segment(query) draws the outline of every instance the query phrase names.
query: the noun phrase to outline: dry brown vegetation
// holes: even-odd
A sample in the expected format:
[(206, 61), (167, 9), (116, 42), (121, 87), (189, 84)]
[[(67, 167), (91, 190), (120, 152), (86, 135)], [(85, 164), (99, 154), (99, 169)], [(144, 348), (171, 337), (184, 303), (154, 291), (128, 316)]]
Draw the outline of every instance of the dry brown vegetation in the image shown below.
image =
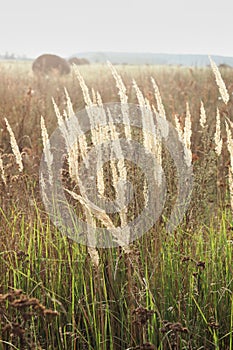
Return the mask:
[[(212, 70), (208, 68), (199, 69), (178, 67), (128, 66), (116, 66), (126, 88), (129, 103), (138, 103), (134, 80), (146, 99), (162, 112), (162, 107), (151, 80), (153, 76), (159, 88), (167, 118), (174, 126), (187, 127), (189, 118), (192, 127), (191, 145), (194, 174), (194, 186), (190, 205), (182, 224), (169, 237), (164, 227), (176, 194), (176, 179), (173, 162), (167, 151), (163, 148), (163, 165), (166, 176), (168, 193), (163, 214), (160, 219), (150, 231), (125, 250), (121, 248), (90, 250), (62, 236), (50, 221), (43, 205), (39, 189), (39, 168), (43, 147), (41, 132), (41, 115), (44, 119), (49, 136), (57, 126), (57, 119), (52, 101), (52, 96), (61, 112), (67, 108), (66, 88), (72, 101), (74, 110), (79, 111), (85, 107), (83, 92), (74, 71), (68, 76), (52, 76), (48, 79), (33, 75), (29, 64), (4, 64), (0, 63), (0, 147), (2, 163), (0, 209), (1, 238), (0, 249), (0, 349), (91, 349), (95, 350), (138, 349), (221, 349), (232, 350), (233, 311), (232, 228), (228, 175), (231, 166), (225, 120), (231, 131), (230, 121), (233, 114), (233, 105), (230, 99), (227, 105), (223, 101)], [(89, 88), (99, 92), (104, 103), (119, 101), (118, 90), (110, 69), (106, 66), (92, 65), (78, 68)], [(19, 167), (12, 152), (12, 142), (7, 124), (5, 117), (13, 131), (23, 162), (23, 172)], [(221, 73), (230, 97), (233, 91), (233, 70), (223, 67)], [(218, 113), (222, 142), (221, 152), (216, 155), (216, 117)], [(132, 165), (128, 164), (135, 186), (140, 185), (141, 174)], [(64, 171), (68, 187), (73, 190), (67, 167)], [(143, 196), (137, 196), (134, 208), (140, 208)], [(107, 187), (110, 196), (114, 182)], [(106, 167), (105, 173), (108, 180), (109, 171)], [(203, 107), (206, 114), (206, 122), (203, 116)], [(99, 261), (94, 263), (96, 253)], [(77, 206), (81, 213), (81, 202)]]

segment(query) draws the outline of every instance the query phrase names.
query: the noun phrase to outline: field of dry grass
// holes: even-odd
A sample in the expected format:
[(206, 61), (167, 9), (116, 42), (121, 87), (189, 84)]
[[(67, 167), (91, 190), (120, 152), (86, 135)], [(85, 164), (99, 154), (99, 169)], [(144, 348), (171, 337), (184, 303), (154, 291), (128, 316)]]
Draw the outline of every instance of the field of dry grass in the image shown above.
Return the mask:
[[(191, 200), (183, 220), (170, 235), (166, 230), (166, 222), (177, 194), (177, 175), (174, 169), (174, 163), (166, 149), (162, 149), (162, 162), (167, 184), (167, 195), (163, 213), (154, 226), (139, 239), (125, 247), (91, 249), (75, 242), (62, 234), (52, 223), (44, 206), (39, 187), (39, 170), (42, 153), (45, 146), (41, 125), (42, 115), (49, 136), (57, 128), (58, 118), (54, 110), (53, 98), (61, 113), (67, 109), (67, 98), (64, 88), (68, 91), (75, 113), (85, 108), (85, 94), (74, 70), (67, 76), (37, 77), (32, 74), (30, 63), (0, 63), (0, 153), (2, 162), (0, 184), (0, 349), (58, 349), (62, 350), (89, 349), (95, 350), (150, 349), (196, 349), (233, 349), (233, 319), (232, 218), (233, 190), (229, 184), (229, 174), (233, 173), (233, 147), (231, 136), (231, 123), (233, 112), (233, 69), (222, 69), (221, 74), (231, 100), (224, 104), (224, 94), (216, 83), (214, 73), (211, 68), (199, 68), (144, 66), (115, 66), (126, 88), (129, 103), (138, 104), (139, 100), (133, 79), (149, 105), (162, 110), (151, 77), (156, 81), (168, 121), (182, 130), (188, 127), (187, 107), (190, 112), (191, 131), (190, 142), (194, 180)], [(120, 101), (118, 86), (109, 67), (100, 65), (80, 66), (79, 71), (89, 89), (91, 98), (95, 101), (98, 90), (104, 103)], [(141, 172), (128, 163), (127, 170), (139, 194), (135, 198), (131, 210), (134, 216), (144, 203)], [(114, 184), (109, 179), (114, 170), (110, 166), (103, 169), (106, 184), (105, 193), (114, 197)], [(23, 162), (23, 171), (19, 170), (9, 131), (11, 126)], [(90, 206), (82, 211), (82, 203), (74, 204), (74, 198), (68, 198), (88, 222)], [(67, 174), (65, 181), (71, 192), (76, 187)], [(126, 219), (121, 212), (120, 218), (111, 216), (114, 225)], [(219, 116), (221, 133), (219, 134), (215, 115)], [(201, 106), (205, 108), (206, 122), (203, 126), (204, 110)], [(216, 152), (217, 145), (222, 151)]]

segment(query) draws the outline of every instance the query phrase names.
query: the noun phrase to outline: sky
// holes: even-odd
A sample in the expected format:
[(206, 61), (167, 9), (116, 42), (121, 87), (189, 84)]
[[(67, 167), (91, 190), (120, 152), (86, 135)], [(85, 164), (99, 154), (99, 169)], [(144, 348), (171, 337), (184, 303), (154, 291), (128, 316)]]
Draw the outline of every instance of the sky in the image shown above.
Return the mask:
[(228, 0), (201, 0), (192, 1), (186, 0), (140, 0), (66, 0), (42, 0), (38, 1), (32, 0), (2, 0), (0, 11), (0, 55), (8, 52), (33, 58), (45, 53), (54, 53), (67, 58), (79, 52), (94, 51), (139, 52), (166, 53), (185, 53), (233, 56), (233, 3)]

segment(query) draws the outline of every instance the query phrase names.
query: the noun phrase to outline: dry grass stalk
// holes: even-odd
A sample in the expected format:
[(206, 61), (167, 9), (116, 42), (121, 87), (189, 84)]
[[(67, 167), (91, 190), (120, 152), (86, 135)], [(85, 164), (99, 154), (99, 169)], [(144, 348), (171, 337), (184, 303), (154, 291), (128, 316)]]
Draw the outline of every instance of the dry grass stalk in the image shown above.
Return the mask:
[(201, 101), (200, 112), (200, 124), (202, 128), (205, 128), (207, 120), (206, 113), (203, 101)]
[(6, 180), (4, 168), (3, 163), (3, 161), (0, 153), (0, 165), (1, 177), (3, 181), (3, 182), (6, 186)]
[(73, 67), (76, 75), (80, 84), (80, 86), (82, 90), (83, 95), (86, 106), (91, 107), (93, 106), (92, 100), (91, 100), (88, 87), (87, 86), (84, 79), (81, 74), (77, 66), (75, 64)]
[[(75, 117), (75, 115), (70, 97), (66, 88), (65, 87), (66, 102), (66, 106), (67, 110), (64, 110), (63, 115), (64, 113), (64, 119), (56, 103), (52, 98), (54, 108), (58, 123), (58, 125), (65, 140), (68, 154), (69, 173), (73, 180), (77, 181), (78, 165), (78, 159), (79, 149), (80, 147), (80, 152), (86, 166), (88, 165), (86, 158), (88, 148), (85, 134), (83, 133), (81, 129), (77, 118), (76, 117), (75, 130), (73, 128), (73, 124), (68, 121)], [(79, 135), (78, 141), (73, 142), (76, 138), (76, 133), (80, 134)]]
[(186, 113), (184, 129), (183, 136), (184, 144), (186, 148), (185, 149), (185, 160), (187, 165), (190, 166), (192, 162), (192, 157), (191, 144), (192, 128), (191, 119), (191, 115), (189, 107), (189, 103), (187, 101), (186, 106)]
[(125, 235), (121, 235), (121, 229), (116, 227), (115, 226), (109, 217), (105, 212), (105, 211), (100, 208), (91, 202), (89, 200), (86, 196), (82, 196), (78, 195), (72, 191), (65, 189), (67, 193), (69, 193), (74, 199), (79, 201), (82, 206), (88, 208), (88, 209), (97, 219), (101, 221), (104, 226), (111, 232), (116, 241), (122, 248), (125, 252), (129, 252), (128, 248), (127, 244), (128, 244), (125, 240)]
[(102, 98), (99, 92), (97, 91), (96, 95), (97, 105), (99, 107), (100, 123), (100, 128), (99, 132), (100, 136), (102, 142), (109, 140), (109, 132), (108, 134), (109, 129), (107, 123), (107, 118), (105, 110), (103, 105)]
[(230, 97), (225, 84), (223, 80), (220, 72), (216, 64), (211, 58), (209, 55), (209, 58), (211, 65), (212, 70), (215, 76), (216, 82), (219, 88), (219, 91), (222, 99), (225, 104), (227, 104), (229, 101)]
[(101, 164), (102, 160), (101, 154), (102, 153), (98, 152), (97, 157), (97, 188), (98, 192), (101, 197), (104, 197), (105, 190), (104, 175), (102, 163)]
[(92, 100), (94, 105), (97, 105), (97, 95), (93, 87), (92, 90)]
[(119, 91), (118, 94), (119, 94), (121, 103), (126, 104), (127, 104), (128, 100), (128, 95), (127, 97), (126, 91), (127, 91), (125, 86), (121, 77), (118, 73), (114, 66), (108, 61), (107, 60), (108, 67), (109, 67), (114, 78), (115, 79), (116, 85)]
[(43, 150), (46, 164), (47, 164), (49, 177), (49, 181), (52, 186), (53, 180), (52, 169), (53, 157), (50, 147), (50, 143), (45, 123), (43, 116), (41, 116), (41, 130), (43, 146)]
[(73, 66), (80, 85), (83, 94), (85, 105), (86, 103), (86, 110), (90, 121), (91, 133), (92, 141), (94, 145), (98, 145), (99, 133), (99, 116), (98, 109), (92, 107), (96, 107), (97, 106), (93, 103), (89, 93), (89, 90), (84, 79), (78, 69), (77, 66)]
[(117, 165), (118, 172), (120, 177), (122, 181), (126, 181), (127, 177), (127, 171), (125, 165), (124, 159), (124, 155), (123, 155), (119, 139), (119, 136), (116, 130), (111, 114), (110, 110), (108, 109), (109, 126), (111, 138), (112, 141), (114, 141), (112, 150), (114, 155), (115, 155), (118, 160)]
[[(152, 112), (151, 106), (148, 99), (144, 98), (143, 94), (134, 80), (133, 81), (133, 86), (135, 90), (139, 105), (141, 107), (142, 119), (143, 143), (146, 150), (150, 152), (154, 156), (160, 166), (162, 163), (162, 142), (160, 134), (156, 129), (154, 120), (153, 116), (153, 112), (159, 117), (157, 112), (154, 107)], [(155, 177), (155, 181), (160, 185), (162, 181), (162, 174), (159, 169), (155, 169), (154, 175)], [(144, 196), (145, 204), (148, 203), (147, 189), (148, 187), (145, 178), (144, 187)]]
[(153, 114), (148, 100), (145, 99), (135, 80), (133, 80), (133, 86), (135, 90), (138, 102), (140, 107), (141, 107), (142, 119), (143, 142), (145, 149), (153, 154), (155, 150), (157, 144), (156, 135), (156, 131), (154, 122), (153, 118)]
[(52, 101), (54, 109), (57, 119), (59, 127), (62, 125), (63, 125), (64, 119), (63, 121), (63, 116), (62, 116), (58, 107), (53, 97), (52, 100)]
[(230, 156), (230, 166), (232, 170), (232, 174), (233, 172), (233, 144), (232, 133), (227, 122), (225, 122), (227, 137), (227, 146)]
[(180, 141), (183, 142), (183, 132), (179, 118), (180, 117), (176, 114), (174, 117), (175, 123), (175, 127)]
[[(77, 139), (76, 135), (74, 135), (74, 137), (69, 138), (68, 143), (67, 141), (68, 155), (69, 172), (72, 179), (77, 182), (78, 180), (78, 162), (79, 150), (83, 159), (86, 159), (87, 149), (87, 143), (85, 134), (82, 131), (79, 124), (78, 119), (79, 118), (76, 118), (76, 122), (75, 127), (76, 125), (77, 130), (75, 130), (79, 135), (78, 141), (76, 141), (72, 144), (70, 144), (70, 139), (72, 140)], [(67, 113), (68, 113), (67, 123), (68, 127), (64, 126), (66, 129), (67, 133), (71, 136), (74, 132), (72, 124), (68, 121), (75, 117), (75, 115), (72, 104), (71, 99), (68, 92), (66, 88), (64, 88), (65, 92), (66, 100)]]
[(221, 155), (222, 147), (223, 142), (221, 136), (221, 128), (220, 115), (219, 110), (217, 107), (216, 122), (216, 129), (214, 137), (215, 143), (215, 151), (218, 156), (220, 156)]
[(13, 153), (16, 159), (16, 162), (18, 166), (19, 171), (22, 172), (23, 170), (23, 166), (22, 157), (16, 140), (12, 129), (7, 119), (8, 118), (4, 118), (8, 132), (10, 136), (10, 142)]
[(228, 172), (229, 189), (230, 195), (230, 201), (232, 212), (233, 210), (233, 144), (232, 133), (229, 127), (228, 122), (225, 122), (227, 137), (227, 146), (230, 156), (230, 164)]
[(159, 115), (165, 119), (166, 119), (166, 114), (165, 110), (160, 93), (158, 86), (152, 76), (151, 79), (154, 90), (156, 100), (159, 113)]
[(129, 111), (128, 110), (128, 97), (126, 91), (127, 91), (125, 86), (121, 77), (118, 73), (114, 66), (108, 61), (107, 63), (115, 80), (116, 84), (117, 87), (119, 92), (118, 93), (120, 97), (122, 114), (125, 132), (125, 135), (127, 140), (131, 140), (131, 132), (130, 121), (128, 115)]
[(179, 140), (183, 143), (185, 147), (184, 149), (185, 157), (185, 161), (188, 167), (191, 166), (192, 162), (192, 158), (191, 143), (192, 130), (191, 115), (188, 102), (186, 104), (186, 113), (184, 126), (184, 130), (182, 130), (181, 124), (178, 115), (175, 115), (175, 124), (176, 130), (178, 134)]
[[(112, 172), (113, 185), (116, 195), (116, 200), (119, 205), (120, 209), (120, 213), (119, 213), (121, 221), (121, 227), (127, 226), (127, 208), (125, 204), (126, 202), (125, 184), (127, 180), (127, 170), (126, 170), (124, 158), (119, 140), (119, 137), (114, 125), (110, 111), (108, 110), (109, 123), (111, 136), (114, 142), (112, 149), (112, 158), (116, 157), (118, 159), (116, 166), (113, 158), (110, 163)], [(130, 238), (128, 235), (128, 239)]]
[(187, 101), (186, 106), (186, 113), (184, 129), (183, 138), (184, 138), (184, 142), (188, 150), (189, 149), (190, 151), (191, 147), (191, 143), (192, 129), (191, 119), (191, 115), (189, 107), (189, 103)]
[(70, 150), (68, 154), (68, 160), (69, 172), (70, 176), (76, 183), (78, 182), (79, 174), (79, 164), (78, 159), (79, 151), (78, 142), (75, 142)]
[(87, 222), (87, 238), (88, 252), (94, 265), (94, 266), (98, 267), (99, 265), (99, 254), (97, 249), (96, 248), (97, 243), (96, 240), (96, 222), (90, 209), (90, 206), (86, 205), (86, 201), (88, 201), (87, 197), (86, 199), (85, 191), (82, 186), (80, 179), (79, 178), (79, 183), (82, 195), (82, 196), (78, 195), (74, 192), (67, 189), (65, 189), (67, 193), (69, 193), (74, 199), (79, 201), (81, 204), (83, 206)]

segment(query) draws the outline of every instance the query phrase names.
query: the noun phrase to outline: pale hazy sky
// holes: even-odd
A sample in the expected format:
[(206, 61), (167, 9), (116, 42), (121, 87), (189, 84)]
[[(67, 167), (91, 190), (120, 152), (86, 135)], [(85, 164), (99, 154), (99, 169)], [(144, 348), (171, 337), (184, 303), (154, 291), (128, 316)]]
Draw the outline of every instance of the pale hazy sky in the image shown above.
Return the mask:
[(198, 0), (194, 1), (184, 0), (171, 1), (166, 0), (160, 1), (154, 0), (108, 0), (69, 0), (65, 1), (53, 0), (1, 0), (0, 11), (0, 54), (8, 52), (34, 57), (46, 52), (58, 54), (67, 57), (75, 53), (86, 51), (115, 51), (171, 53), (190, 53), (215, 54), (233, 56), (233, 3), (229, 0)]

